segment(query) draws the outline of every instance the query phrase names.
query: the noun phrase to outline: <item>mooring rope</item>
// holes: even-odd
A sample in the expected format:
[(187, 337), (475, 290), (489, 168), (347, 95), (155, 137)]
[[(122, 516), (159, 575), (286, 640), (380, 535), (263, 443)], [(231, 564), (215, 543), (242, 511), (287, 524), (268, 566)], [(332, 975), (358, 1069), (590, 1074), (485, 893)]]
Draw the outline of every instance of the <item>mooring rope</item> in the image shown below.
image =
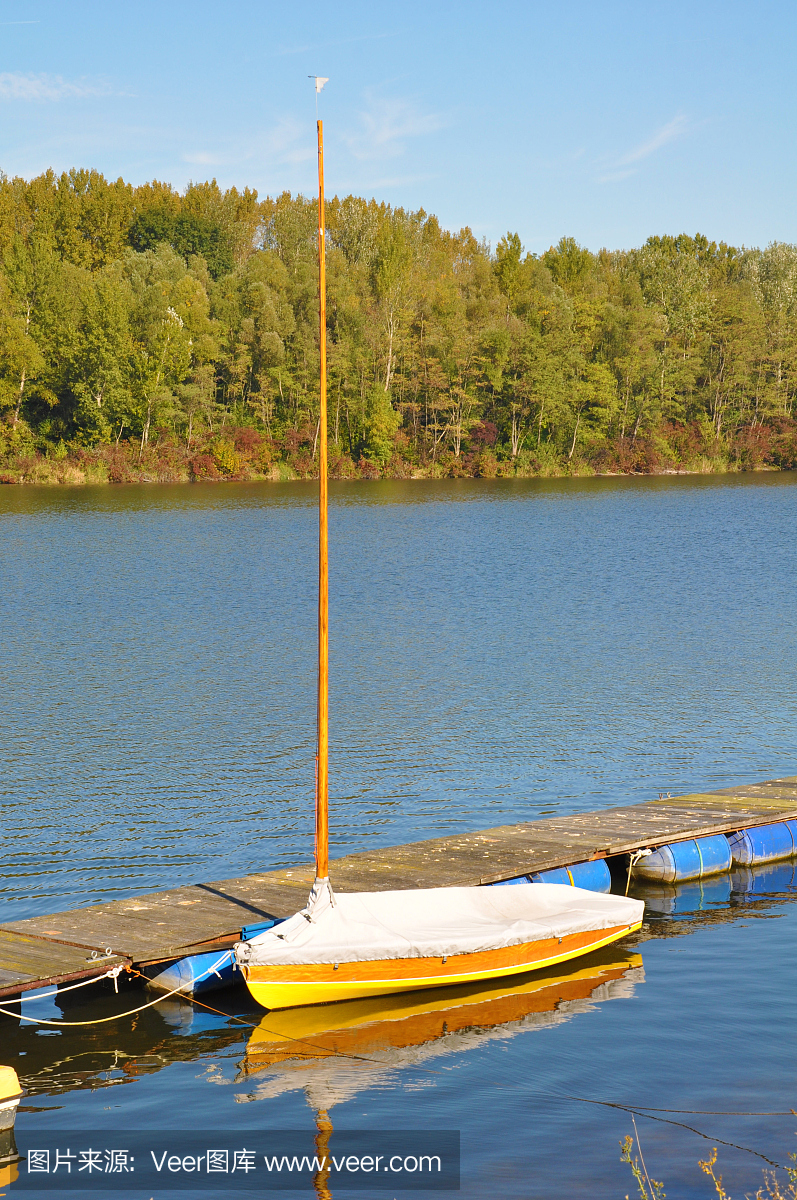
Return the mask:
[(649, 855), (653, 852), (647, 848), (643, 848), (632, 853), (629, 857), (629, 861), (627, 879), (625, 891), (625, 895), (628, 895), (630, 885), (630, 881), (633, 868), (640, 859)]
[[(133, 1015), (150, 1007), (183, 991), (183, 983), (171, 991), (161, 994), (156, 999), (131, 1010), (106, 1017), (87, 1021), (74, 1021), (54, 1020), (32, 1017), (0, 1007), (0, 1013), (32, 1023), (62, 1027), (90, 1026), (116, 1020)], [(109, 970), (105, 975), (98, 977), (93, 977), (92, 982), (96, 982), (107, 977), (113, 977), (117, 992), (118, 988), (117, 979), (122, 970), (126, 970), (130, 973), (141, 975), (141, 973), (121, 965)], [(222, 966), (230, 951), (225, 951), (213, 966), (209, 968), (208, 974), (215, 972), (218, 967)]]
[(57, 985), (51, 992), (39, 993), (32, 995), (24, 994), (19, 998), (27, 1000), (35, 1000), (48, 998), (59, 993), (77, 989), (90, 984), (99, 982), (109, 977), (118, 978), (118, 974), (124, 969), (124, 963), (110, 969), (101, 975), (97, 976), (90, 976), (75, 983), (65, 986)]

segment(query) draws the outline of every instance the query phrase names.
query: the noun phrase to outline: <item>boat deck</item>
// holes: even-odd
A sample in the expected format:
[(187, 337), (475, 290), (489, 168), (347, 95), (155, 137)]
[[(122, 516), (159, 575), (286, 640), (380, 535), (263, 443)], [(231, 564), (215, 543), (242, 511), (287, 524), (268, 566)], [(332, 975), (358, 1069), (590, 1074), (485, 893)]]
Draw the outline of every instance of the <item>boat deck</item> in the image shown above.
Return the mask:
[[(797, 776), (567, 816), (548, 818), (350, 855), (330, 862), (330, 878), (337, 891), (371, 891), (487, 884), (537, 871), (597, 858), (610, 858), (668, 842), (737, 830), (797, 816)], [(0, 925), (0, 998), (16, 997), (45, 985), (101, 975), (118, 962), (140, 967), (234, 944), (243, 926), (272, 917), (284, 917), (302, 908), (313, 880), (313, 867), (309, 866), (260, 872), (233, 879), (202, 883)]]

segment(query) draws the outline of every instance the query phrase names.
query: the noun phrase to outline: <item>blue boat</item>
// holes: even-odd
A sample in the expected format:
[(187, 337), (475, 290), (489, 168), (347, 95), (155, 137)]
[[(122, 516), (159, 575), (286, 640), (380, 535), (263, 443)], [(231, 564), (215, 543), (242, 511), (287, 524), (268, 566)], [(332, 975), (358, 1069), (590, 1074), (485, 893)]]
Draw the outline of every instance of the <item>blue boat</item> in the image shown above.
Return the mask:
[[(173, 961), (148, 980), (147, 986), (152, 990), (189, 996), (207, 993), (232, 986), (242, 980), (231, 949), (223, 951), (204, 952)], [(242, 927), (240, 941), (246, 941), (279, 923), (281, 919), (270, 919)]]

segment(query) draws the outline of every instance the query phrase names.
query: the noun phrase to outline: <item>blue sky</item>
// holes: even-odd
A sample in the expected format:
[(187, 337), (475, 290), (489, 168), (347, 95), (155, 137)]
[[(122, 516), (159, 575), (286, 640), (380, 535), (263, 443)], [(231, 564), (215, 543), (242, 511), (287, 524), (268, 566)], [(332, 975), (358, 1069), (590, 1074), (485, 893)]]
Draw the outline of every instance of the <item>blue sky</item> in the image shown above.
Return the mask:
[(650, 233), (700, 232), (741, 245), (797, 240), (796, 68), (797, 7), (787, 3), (573, 2), (418, 3), (313, 2), (137, 0), (137, 4), (3, 0), (0, 6), (0, 167), (10, 176), (85, 165), (137, 183), (159, 177), (181, 188), (190, 180), (215, 176), (222, 185), (255, 186), (261, 195), (314, 190), (314, 95), (308, 73), (331, 77), (322, 97), (329, 192), (361, 194), (436, 213), (447, 228), (468, 226), (494, 244), (508, 229), (519, 232), (526, 248), (538, 253), (567, 234), (593, 249), (638, 246)]

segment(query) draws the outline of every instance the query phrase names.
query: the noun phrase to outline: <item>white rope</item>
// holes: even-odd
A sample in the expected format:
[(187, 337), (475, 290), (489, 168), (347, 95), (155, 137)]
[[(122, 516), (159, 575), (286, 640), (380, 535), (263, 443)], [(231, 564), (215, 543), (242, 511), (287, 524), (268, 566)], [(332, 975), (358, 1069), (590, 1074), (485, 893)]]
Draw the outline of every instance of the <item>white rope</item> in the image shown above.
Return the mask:
[(94, 983), (99, 982), (106, 978), (112, 977), (116, 980), (122, 969), (124, 969), (124, 963), (118, 966), (110, 969), (101, 975), (90, 976), (73, 984), (66, 986), (57, 985), (52, 991), (44, 993), (40, 993), (32, 995), (24, 994), (24, 999), (29, 1000), (35, 1000), (48, 998), (61, 992), (72, 990)]
[[(183, 984), (169, 992), (159, 995), (156, 999), (134, 1009), (107, 1017), (88, 1021), (73, 1021), (53, 1020), (31, 1017), (5, 1009), (0, 1006), (0, 1013), (33, 1023), (49, 1025), (60, 1027), (89, 1026), (116, 1020), (142, 1011), (182, 991)], [(207, 974), (215, 972), (217, 967), (221, 966), (231, 951), (226, 951), (213, 966), (209, 968)], [(118, 974), (124, 967), (112, 968), (107, 974), (109, 976), (116, 972), (118, 978)]]

